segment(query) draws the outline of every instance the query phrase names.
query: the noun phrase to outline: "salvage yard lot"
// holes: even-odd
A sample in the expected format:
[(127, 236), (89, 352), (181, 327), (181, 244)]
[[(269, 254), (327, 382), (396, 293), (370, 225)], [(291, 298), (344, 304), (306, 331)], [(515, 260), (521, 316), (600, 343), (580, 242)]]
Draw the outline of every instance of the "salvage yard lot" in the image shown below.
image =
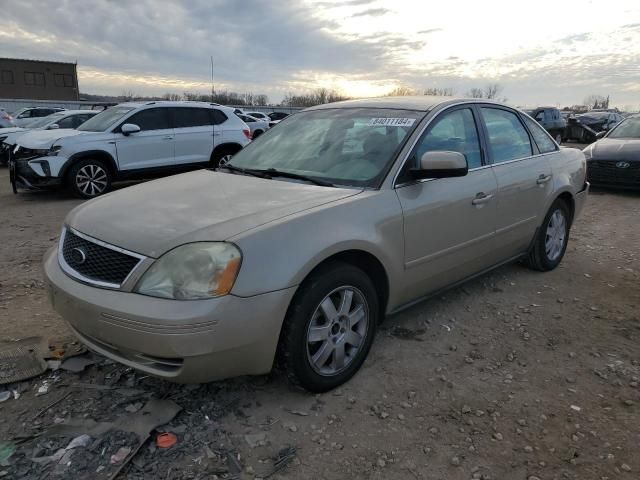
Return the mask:
[[(167, 427), (179, 437), (176, 445), (166, 450), (152, 449), (154, 435), (125, 467), (119, 478), (224, 478), (241, 468), (240, 478), (269, 475), (282, 466), (271, 478), (488, 479), (568, 479), (639, 478), (640, 460), (637, 454), (640, 432), (640, 194), (595, 191), (573, 228), (566, 258), (557, 270), (543, 274), (515, 265), (506, 266), (386, 320), (361, 371), (349, 382), (335, 391), (316, 396), (292, 389), (281, 376), (244, 378), (198, 386), (173, 385), (105, 361), (80, 373), (53, 372), (12, 386), (22, 394), (0, 404), (0, 443), (43, 433), (40, 438), (27, 438), (1, 471), (9, 478), (44, 478), (44, 470), (28, 458), (49, 455), (69, 443), (46, 432), (59, 419), (84, 417), (99, 421), (113, 421), (152, 398), (171, 399), (183, 409)], [(7, 169), (0, 169), (0, 221), (0, 340), (39, 336), (48, 340), (69, 337), (70, 332), (48, 304), (40, 261), (46, 250), (55, 245), (65, 214), (79, 202), (63, 192), (24, 193), (14, 197), (10, 192)], [(80, 451), (68, 467), (60, 466), (58, 478), (107, 478), (93, 475), (126, 440), (112, 435), (104, 439), (92, 458)], [(36, 389), (48, 378), (49, 393), (36, 397)]]

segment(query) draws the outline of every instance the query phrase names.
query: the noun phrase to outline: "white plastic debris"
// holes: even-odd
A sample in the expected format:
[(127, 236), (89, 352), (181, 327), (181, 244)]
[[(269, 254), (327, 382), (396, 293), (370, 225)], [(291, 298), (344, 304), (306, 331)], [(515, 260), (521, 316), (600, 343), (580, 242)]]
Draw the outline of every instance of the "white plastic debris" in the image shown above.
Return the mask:
[(83, 434), (73, 439), (66, 448), (66, 450), (74, 449), (80, 447), (87, 447), (91, 442), (91, 438), (88, 434)]
[(581, 407), (575, 405), (571, 405), (570, 408), (575, 411), (578, 412), (582, 411), (581, 410)]

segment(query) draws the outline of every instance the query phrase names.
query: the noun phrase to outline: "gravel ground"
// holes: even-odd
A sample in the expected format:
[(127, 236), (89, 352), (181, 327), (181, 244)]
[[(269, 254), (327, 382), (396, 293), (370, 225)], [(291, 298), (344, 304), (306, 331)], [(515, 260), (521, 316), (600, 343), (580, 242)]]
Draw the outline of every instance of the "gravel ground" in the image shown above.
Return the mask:
[[(48, 372), (41, 377), (9, 386), (22, 395), (0, 403), (0, 442), (13, 441), (18, 449), (0, 471), (7, 478), (82, 478), (102, 466), (101, 473), (109, 472), (109, 459), (127, 438), (121, 434), (111, 446), (108, 438), (64, 456), (71, 465), (34, 466), (31, 457), (51, 455), (70, 440), (49, 435), (49, 427), (75, 417), (107, 422), (140, 408), (149, 398), (171, 399), (183, 409), (163, 431), (174, 431), (178, 444), (166, 450), (154, 449), (154, 433), (124, 469), (119, 478), (287, 478), (334, 479), (343, 478), (406, 479), (640, 479), (640, 459), (636, 452), (640, 437), (640, 194), (596, 191), (574, 226), (564, 262), (553, 272), (541, 274), (516, 264), (504, 267), (386, 320), (362, 370), (352, 381), (333, 392), (317, 396), (291, 389), (280, 376), (243, 378), (200, 386), (181, 386), (150, 378), (105, 360), (79, 374)], [(31, 193), (15, 196), (10, 193), (6, 168), (0, 169), (0, 245), (0, 340), (36, 335), (49, 339), (67, 338), (69, 331), (48, 305), (40, 264), (44, 251), (55, 245), (64, 214), (81, 202), (61, 193)], [(45, 379), (50, 385), (47, 395), (35, 395)]]

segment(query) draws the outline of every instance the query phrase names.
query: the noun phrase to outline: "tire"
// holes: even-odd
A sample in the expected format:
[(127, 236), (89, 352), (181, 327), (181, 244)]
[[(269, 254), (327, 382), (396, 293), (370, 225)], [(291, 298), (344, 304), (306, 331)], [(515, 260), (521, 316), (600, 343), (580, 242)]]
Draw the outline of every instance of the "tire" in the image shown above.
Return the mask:
[(294, 297), (286, 315), (278, 348), (278, 366), (287, 376), (291, 383), (315, 393), (325, 392), (339, 386), (351, 378), (359, 369), (366, 358), (373, 342), (379, 318), (379, 298), (371, 279), (361, 270), (349, 264), (334, 262), (318, 269), (305, 280)]
[(565, 253), (567, 247), (570, 230), (571, 215), (568, 207), (565, 201), (557, 199), (548, 211), (540, 228), (531, 250), (527, 259), (527, 265), (532, 269), (540, 271), (549, 271), (555, 269), (560, 263)]
[(560, 133), (556, 133), (554, 136), (554, 138), (557, 144), (559, 145), (561, 144), (563, 139), (562, 138), (562, 134)]
[(210, 163), (212, 168), (217, 168), (220, 166), (221, 162), (225, 163), (229, 161), (233, 156), (236, 153), (241, 149), (233, 146), (224, 146), (217, 149), (212, 153)]
[(263, 130), (256, 130), (252, 135), (252, 139), (254, 139), (254, 140), (265, 132), (261, 131)]
[(108, 192), (111, 188), (112, 176), (110, 169), (105, 162), (95, 159), (84, 159), (72, 165), (66, 176), (67, 185), (73, 194), (81, 198), (87, 199), (96, 197)]

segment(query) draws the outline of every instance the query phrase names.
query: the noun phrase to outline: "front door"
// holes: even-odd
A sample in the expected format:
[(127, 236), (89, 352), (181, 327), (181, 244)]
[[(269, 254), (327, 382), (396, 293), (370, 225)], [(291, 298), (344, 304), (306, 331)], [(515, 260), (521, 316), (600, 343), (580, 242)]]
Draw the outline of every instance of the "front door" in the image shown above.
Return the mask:
[[(524, 253), (532, 240), (537, 227), (542, 223), (549, 196), (553, 191), (552, 170), (546, 154), (542, 154), (530, 137), (517, 113), (508, 109), (490, 106), (480, 108), (486, 129), (488, 147), (498, 185), (497, 206), (496, 246), (508, 256)], [(558, 149), (541, 127), (528, 119), (525, 119), (541, 138), (547, 140), (547, 148)]]
[[(396, 190), (403, 211), (404, 223), (405, 252), (404, 257), (405, 277), (404, 302), (456, 282), (497, 262), (494, 242), (497, 183), (491, 168), (484, 165), (475, 112), (471, 107), (448, 109), (437, 117), (417, 144), (399, 178), (400, 185)], [(455, 151), (465, 154), (470, 172), (464, 177), (412, 181), (406, 176), (406, 167), (417, 164), (419, 158), (427, 151)]]
[(155, 107), (140, 111), (122, 122), (122, 124), (134, 124), (140, 126), (140, 131), (125, 136), (120, 132), (120, 128), (115, 130), (116, 138), (116, 145), (119, 169), (125, 171), (170, 166), (174, 164), (174, 131), (171, 127), (168, 107)]

